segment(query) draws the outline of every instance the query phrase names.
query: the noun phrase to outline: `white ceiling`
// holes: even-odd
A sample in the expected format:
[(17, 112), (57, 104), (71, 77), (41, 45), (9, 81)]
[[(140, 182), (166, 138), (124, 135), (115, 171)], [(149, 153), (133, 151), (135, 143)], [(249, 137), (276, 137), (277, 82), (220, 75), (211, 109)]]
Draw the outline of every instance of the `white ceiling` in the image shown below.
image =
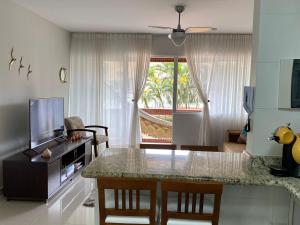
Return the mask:
[(217, 28), (217, 33), (252, 33), (253, 8), (254, 0), (160, 0), (12, 0), (17, 3), (50, 21), (69, 31), (76, 32), (133, 32), (162, 33), (163, 31), (147, 27), (148, 25), (167, 26), (175, 27), (177, 24), (177, 14), (174, 9), (175, 4), (182, 4), (186, 6), (186, 10), (183, 14), (182, 19), (182, 24), (183, 28), (190, 26), (212, 26)]

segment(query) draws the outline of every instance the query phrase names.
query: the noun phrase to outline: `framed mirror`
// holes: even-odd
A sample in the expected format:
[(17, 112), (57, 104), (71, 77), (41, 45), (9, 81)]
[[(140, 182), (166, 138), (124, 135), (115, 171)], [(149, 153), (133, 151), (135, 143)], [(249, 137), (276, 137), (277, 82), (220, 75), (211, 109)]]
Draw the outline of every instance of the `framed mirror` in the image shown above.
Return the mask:
[(67, 76), (66, 73), (67, 69), (63, 67), (61, 67), (59, 73), (59, 78), (61, 83), (67, 83), (67, 78), (66, 80)]

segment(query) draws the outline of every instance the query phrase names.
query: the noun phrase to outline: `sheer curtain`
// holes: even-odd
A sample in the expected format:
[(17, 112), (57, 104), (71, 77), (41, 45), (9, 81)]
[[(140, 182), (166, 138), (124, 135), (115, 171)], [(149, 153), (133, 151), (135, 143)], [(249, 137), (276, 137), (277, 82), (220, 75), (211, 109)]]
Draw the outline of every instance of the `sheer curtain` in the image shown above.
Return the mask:
[(229, 34), (190, 34), (185, 43), (185, 50), (190, 72), (194, 80), (200, 96), (204, 104), (202, 121), (200, 125), (199, 144), (206, 145), (217, 145), (221, 146), (224, 140), (224, 134), (227, 129), (240, 129), (246, 124), (246, 114), (243, 108), (243, 86), (249, 85), (250, 79), (251, 55), (251, 35)]
[(152, 36), (147, 34), (84, 34), (76, 33), (72, 35), (71, 45), (70, 80), (70, 100), (69, 109), (70, 115), (76, 115), (81, 117), (86, 124), (101, 124), (109, 127), (110, 146), (128, 146), (136, 143), (136, 139), (140, 135), (136, 135), (138, 124), (137, 117), (137, 100), (142, 92), (143, 87), (145, 82), (150, 59), (151, 51)]

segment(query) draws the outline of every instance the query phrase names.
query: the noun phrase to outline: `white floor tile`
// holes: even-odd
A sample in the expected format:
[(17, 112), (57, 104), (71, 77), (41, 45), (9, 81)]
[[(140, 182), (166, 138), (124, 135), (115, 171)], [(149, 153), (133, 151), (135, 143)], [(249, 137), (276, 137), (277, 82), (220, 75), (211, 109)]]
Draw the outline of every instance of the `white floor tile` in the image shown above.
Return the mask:
[(6, 201), (5, 198), (0, 198), (0, 224), (3, 225), (70, 225), (94, 225), (95, 223), (94, 208), (86, 207), (82, 205), (85, 199), (89, 196), (93, 183), (91, 180), (78, 176), (72, 183), (66, 187), (56, 196), (50, 200), (47, 204), (39, 202), (13, 201)]

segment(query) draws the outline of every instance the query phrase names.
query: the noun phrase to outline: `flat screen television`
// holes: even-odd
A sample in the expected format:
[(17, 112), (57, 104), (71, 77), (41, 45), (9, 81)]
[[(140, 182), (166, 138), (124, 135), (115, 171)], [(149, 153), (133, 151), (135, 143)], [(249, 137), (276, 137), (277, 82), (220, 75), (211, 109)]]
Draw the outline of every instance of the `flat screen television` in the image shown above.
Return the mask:
[(40, 99), (30, 99), (29, 103), (30, 113), (29, 111), (30, 117), (30, 144), (29, 148), (33, 149), (43, 144), (60, 137), (63, 136), (64, 128), (64, 98), (42, 98)]

